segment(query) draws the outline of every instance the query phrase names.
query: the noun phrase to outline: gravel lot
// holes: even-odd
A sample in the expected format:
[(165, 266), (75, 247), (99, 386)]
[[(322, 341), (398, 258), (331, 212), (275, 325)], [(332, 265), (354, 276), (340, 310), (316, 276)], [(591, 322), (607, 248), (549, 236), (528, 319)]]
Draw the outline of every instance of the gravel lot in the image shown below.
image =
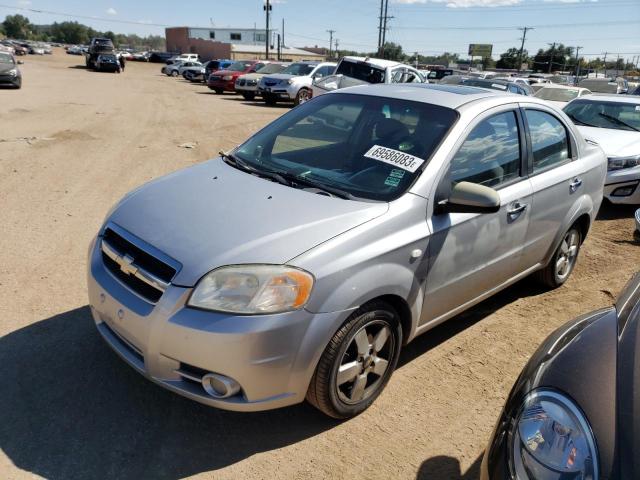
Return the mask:
[[(156, 387), (118, 359), (98, 337), (87, 308), (85, 273), (87, 246), (110, 206), (127, 191), (150, 179), (210, 158), (221, 149), (229, 148), (288, 109), (248, 103), (233, 95), (216, 96), (204, 87), (160, 75), (160, 64), (128, 63), (125, 74), (94, 73), (79, 67), (85, 60), (56, 49), (53, 56), (23, 58), (24, 87), (20, 91), (0, 90), (0, 439), (0, 479), (44, 477), (55, 479), (117, 478), (271, 478), (476, 479), (482, 453), (505, 396), (528, 357), (547, 334), (576, 315), (609, 304), (640, 263), (640, 247), (633, 243), (632, 209), (605, 205), (585, 244), (573, 276), (564, 287), (547, 293), (525, 280), (416, 340), (403, 351), (398, 369), (379, 400), (366, 413), (344, 424), (329, 420), (307, 405), (257, 414), (237, 414), (208, 408)], [(198, 144), (191, 149), (178, 146), (190, 142)]]

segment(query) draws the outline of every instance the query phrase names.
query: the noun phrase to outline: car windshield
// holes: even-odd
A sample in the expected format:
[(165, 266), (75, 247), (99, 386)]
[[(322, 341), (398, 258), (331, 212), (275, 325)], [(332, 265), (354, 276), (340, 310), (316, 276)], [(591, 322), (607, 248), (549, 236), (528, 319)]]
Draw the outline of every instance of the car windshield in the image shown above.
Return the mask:
[(265, 74), (281, 73), (286, 67), (284, 65), (271, 63), (272, 64), (268, 64), (256, 71), (256, 73)]
[(0, 53), (0, 64), (14, 64), (14, 62), (13, 58), (10, 54), (6, 54)]
[(252, 62), (236, 62), (227, 67), (226, 70), (240, 72), (245, 71), (248, 67), (252, 65)]
[(546, 87), (548, 88), (543, 88), (537, 91), (534, 96), (546, 100), (564, 102), (568, 102), (578, 97), (580, 90), (574, 89), (550, 88)]
[(312, 185), (322, 190), (346, 192), (347, 196), (370, 200), (389, 201), (401, 196), (419, 175), (458, 116), (455, 110), (430, 104), (382, 97), (350, 94), (334, 94), (321, 96), (294, 109), (269, 125), (235, 150), (234, 155), (253, 169), (277, 173), (302, 189)]
[(308, 75), (312, 72), (316, 65), (312, 64), (300, 63), (295, 63), (290, 65), (281, 72), (279, 73), (299, 76)]
[(564, 109), (565, 113), (576, 123), (588, 126), (620, 130), (635, 131), (640, 131), (640, 102), (634, 103), (620, 103), (612, 101), (580, 100), (576, 100), (567, 105)]
[(374, 66), (365, 62), (356, 62), (343, 60), (339, 65), (335, 73), (336, 74), (342, 74), (349, 77), (358, 79), (368, 83), (376, 84), (385, 82), (385, 70), (382, 68)]

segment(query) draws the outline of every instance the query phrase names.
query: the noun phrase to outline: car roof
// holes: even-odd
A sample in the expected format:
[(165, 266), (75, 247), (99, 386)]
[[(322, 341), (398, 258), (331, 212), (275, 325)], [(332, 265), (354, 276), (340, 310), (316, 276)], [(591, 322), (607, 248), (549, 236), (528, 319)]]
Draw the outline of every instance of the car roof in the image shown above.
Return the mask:
[(375, 66), (385, 68), (394, 66), (401, 65), (401, 63), (396, 61), (389, 60), (376, 58), (365, 57), (351, 56), (344, 56), (343, 61), (345, 60), (359, 62), (365, 62)]
[(576, 86), (565, 85), (550, 83), (552, 84), (542, 84), (545, 85), (541, 88), (544, 89), (556, 89), (575, 90), (581, 91), (585, 90), (589, 90), (587, 88)]
[(640, 97), (632, 95), (612, 94), (601, 94), (595, 93), (579, 97), (579, 100), (602, 101), (606, 101), (618, 103), (624, 103), (640, 105)]
[(440, 106), (452, 109), (456, 109), (470, 102), (483, 99), (490, 99), (502, 95), (512, 100), (516, 95), (499, 92), (471, 86), (430, 84), (408, 84), (370, 84), (336, 90), (331, 94), (338, 94), (345, 93), (377, 96), (416, 101)]

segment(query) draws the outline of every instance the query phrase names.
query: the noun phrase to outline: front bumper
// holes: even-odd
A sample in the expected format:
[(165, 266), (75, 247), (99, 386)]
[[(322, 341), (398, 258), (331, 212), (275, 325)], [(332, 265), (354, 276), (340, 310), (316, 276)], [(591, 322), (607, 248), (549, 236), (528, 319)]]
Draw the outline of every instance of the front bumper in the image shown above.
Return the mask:
[[(631, 168), (609, 171), (606, 178), (604, 190), (604, 196), (613, 203), (618, 204), (640, 204), (640, 166)], [(632, 192), (628, 194), (621, 189), (629, 188)], [(622, 191), (626, 195), (619, 195)]]
[(16, 87), (20, 85), (21, 83), (21, 78), (19, 75), (15, 76), (5, 75), (0, 75), (0, 85), (7, 85)]
[[(350, 311), (316, 314), (303, 310), (281, 314), (257, 316), (235, 316), (185, 307), (192, 289), (170, 285), (156, 304), (152, 304), (141, 298), (119, 281), (105, 268), (100, 251), (93, 242), (90, 251), (88, 278), (88, 292), (91, 311), (98, 330), (104, 339), (128, 364), (152, 381), (179, 394), (205, 404), (223, 409), (239, 411), (257, 411), (282, 407), (303, 401), (317, 362), (328, 341)], [(237, 395), (224, 399), (215, 398), (206, 393), (202, 385), (193, 379), (193, 371), (200, 375), (210, 372), (227, 376), (239, 383), (241, 390)], [(190, 379), (182, 374), (190, 371)]]
[(284, 85), (266, 86), (258, 85), (258, 94), (264, 97), (265, 95), (277, 98), (276, 99), (293, 101), (296, 97), (300, 87), (294, 84), (289, 85)]
[(235, 80), (231, 80), (227, 81), (223, 80), (209, 80), (207, 85), (209, 89), (215, 90), (219, 89), (224, 91), (235, 92)]

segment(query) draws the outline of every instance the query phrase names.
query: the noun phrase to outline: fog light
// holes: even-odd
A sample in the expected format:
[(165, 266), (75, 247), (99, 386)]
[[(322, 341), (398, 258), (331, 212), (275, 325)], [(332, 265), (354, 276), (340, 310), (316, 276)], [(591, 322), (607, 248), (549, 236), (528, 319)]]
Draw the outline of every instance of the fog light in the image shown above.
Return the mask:
[(637, 184), (633, 185), (616, 188), (612, 193), (612, 196), (621, 197), (629, 196), (633, 194), (637, 186)]
[(202, 377), (202, 385), (205, 391), (211, 396), (215, 398), (222, 399), (233, 396), (240, 391), (240, 385), (233, 379), (220, 374), (210, 373)]

